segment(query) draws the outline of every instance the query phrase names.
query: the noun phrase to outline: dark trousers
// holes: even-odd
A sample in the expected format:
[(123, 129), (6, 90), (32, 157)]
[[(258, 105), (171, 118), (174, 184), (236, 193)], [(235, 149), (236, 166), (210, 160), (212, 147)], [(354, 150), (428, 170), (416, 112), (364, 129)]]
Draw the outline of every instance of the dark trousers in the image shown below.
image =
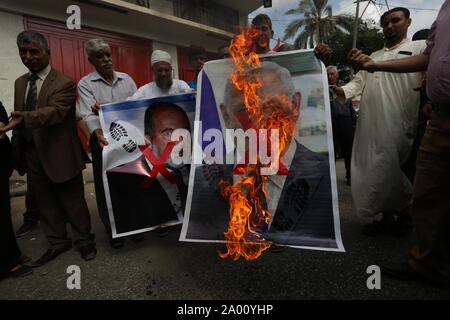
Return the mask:
[(419, 110), (417, 132), (415, 137), (413, 143), (410, 154), (407, 160), (402, 166), (402, 170), (411, 182), (412, 183), (414, 182), (414, 178), (416, 171), (416, 163), (419, 150), (422, 140), (425, 134), (428, 120), (422, 109), (424, 105), (421, 105)]
[(91, 148), (93, 172), (95, 189), (97, 207), (99, 215), (107, 233), (111, 235), (111, 229), (108, 210), (106, 200), (103, 180), (102, 151), (97, 139), (94, 134), (92, 134), (89, 143)]
[(21, 257), (21, 252), (18, 246), (14, 232), (11, 217), (9, 182), (9, 177), (4, 176), (0, 178), (0, 249), (0, 278), (3, 276), (20, 263)]
[(420, 147), (417, 160), (412, 209), (411, 213), (417, 236), (417, 246), (412, 249), (410, 262), (411, 266), (426, 276), (437, 281), (450, 281), (450, 162), (450, 115), (437, 114), (433, 112)]
[(338, 116), (332, 118), (333, 132), (334, 148), (340, 150), (340, 155), (344, 158), (345, 164), (346, 174), (346, 178), (351, 179), (351, 162), (352, 148), (354, 136), (354, 122), (350, 116)]
[(40, 161), (36, 148), (32, 144), (26, 146), (26, 157), (29, 179), (31, 185), (35, 195), (40, 216), (40, 223), (43, 231), (49, 243), (51, 248), (57, 250), (71, 243), (71, 239), (67, 237), (66, 222), (71, 225), (75, 246), (79, 248), (94, 242), (94, 236), (91, 232), (91, 224), (90, 217), (86, 201), (84, 195), (84, 188), (82, 174), (81, 172), (75, 177), (63, 183), (55, 183), (49, 179), (44, 170)]
[(36, 224), (39, 220), (39, 213), (37, 207), (37, 205), (34, 193), (30, 184), (28, 180), (28, 175), (27, 178), (27, 190), (25, 200), (25, 204), (26, 210), (24, 214), (23, 213), (24, 223), (31, 223)]

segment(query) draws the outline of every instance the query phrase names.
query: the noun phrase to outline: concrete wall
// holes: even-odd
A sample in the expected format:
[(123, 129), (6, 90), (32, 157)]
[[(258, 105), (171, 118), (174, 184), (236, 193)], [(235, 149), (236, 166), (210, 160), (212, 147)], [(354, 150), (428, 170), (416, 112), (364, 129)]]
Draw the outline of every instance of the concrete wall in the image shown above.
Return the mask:
[(16, 43), (16, 37), (20, 32), (24, 30), (22, 16), (8, 13), (0, 11), (0, 19), (1, 23), (0, 30), (0, 37), (1, 41), (0, 50), (0, 99), (3, 103), (8, 113), (13, 110), (14, 84), (15, 79), (26, 72), (27, 70), (20, 60)]

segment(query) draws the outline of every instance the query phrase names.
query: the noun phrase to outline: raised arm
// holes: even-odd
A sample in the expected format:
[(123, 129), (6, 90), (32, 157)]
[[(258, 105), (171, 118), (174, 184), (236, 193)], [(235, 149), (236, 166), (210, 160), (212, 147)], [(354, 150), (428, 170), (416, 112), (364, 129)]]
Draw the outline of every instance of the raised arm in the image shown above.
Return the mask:
[(347, 58), (349, 62), (353, 68), (360, 70), (366, 70), (369, 72), (375, 72), (380, 71), (398, 73), (407, 73), (425, 71), (427, 68), (429, 60), (429, 54), (424, 53), (419, 55), (406, 58), (402, 59), (382, 61), (376, 62), (368, 56), (364, 54), (361, 50), (355, 48), (350, 51)]

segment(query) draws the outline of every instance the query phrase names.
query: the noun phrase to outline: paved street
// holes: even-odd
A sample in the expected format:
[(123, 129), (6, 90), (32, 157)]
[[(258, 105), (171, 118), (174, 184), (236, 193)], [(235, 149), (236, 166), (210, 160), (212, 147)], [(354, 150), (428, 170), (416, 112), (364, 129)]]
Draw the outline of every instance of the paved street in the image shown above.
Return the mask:
[[(340, 214), (345, 253), (339, 253), (292, 249), (277, 253), (265, 252), (258, 260), (250, 262), (241, 259), (235, 263), (231, 259), (221, 260), (216, 251), (225, 249), (223, 245), (178, 242), (180, 226), (171, 229), (168, 237), (160, 238), (153, 232), (147, 233), (143, 242), (136, 244), (128, 240), (122, 249), (116, 250), (110, 248), (96, 211), (92, 182), (86, 183), (86, 193), (97, 241), (98, 254), (95, 260), (86, 262), (81, 259), (78, 252), (71, 250), (49, 264), (35, 270), (34, 275), (21, 279), (6, 279), (0, 283), (0, 299), (446, 299), (450, 298), (450, 289), (440, 289), (424, 284), (402, 282), (382, 277), (381, 290), (368, 290), (366, 286), (366, 268), (376, 261), (399, 261), (407, 255), (407, 250), (414, 239), (386, 237), (369, 238), (361, 235), (361, 227), (364, 222), (356, 216), (351, 200), (350, 187), (345, 185), (343, 163), (341, 159), (337, 164)], [(46, 241), (39, 229), (18, 241), (24, 253), (36, 260), (47, 248)], [(70, 290), (66, 289), (67, 269), (68, 265), (79, 265), (81, 269), (81, 290)], [(13, 220), (16, 229), (21, 224), (24, 207), (24, 196), (12, 198)]]

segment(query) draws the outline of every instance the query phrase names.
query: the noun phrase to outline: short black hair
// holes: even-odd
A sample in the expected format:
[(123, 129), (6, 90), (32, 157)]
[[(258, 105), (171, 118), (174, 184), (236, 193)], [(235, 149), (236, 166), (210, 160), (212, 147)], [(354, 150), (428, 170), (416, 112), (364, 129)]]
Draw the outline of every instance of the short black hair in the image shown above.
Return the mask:
[(206, 51), (204, 47), (196, 45), (190, 45), (188, 49), (188, 56), (189, 60), (191, 60), (195, 58), (195, 57), (200, 55), (205, 56), (206, 56)]
[(270, 27), (271, 30), (272, 28), (272, 22), (269, 16), (265, 14), (258, 14), (258, 15), (254, 17), (251, 23), (251, 24), (256, 26), (260, 25), (264, 23), (267, 23)]
[(151, 136), (154, 132), (154, 124), (152, 120), (153, 120), (154, 115), (158, 110), (165, 109), (171, 109), (176, 110), (180, 112), (185, 116), (187, 123), (189, 123), (189, 119), (185, 111), (179, 106), (173, 103), (167, 102), (156, 102), (147, 107), (147, 108), (145, 112), (144, 121), (144, 134), (148, 136)]
[(412, 38), (413, 41), (422, 40), (427, 40), (430, 30), (431, 29), (421, 29), (414, 34)]
[(382, 27), (383, 26), (384, 18), (385, 20), (386, 16), (394, 12), (401, 11), (402, 11), (407, 19), (411, 18), (410, 17), (410, 12), (407, 8), (403, 7), (395, 7), (383, 13), (380, 19), (380, 23)]
[(49, 46), (46, 38), (40, 33), (33, 31), (24, 31), (20, 33), (19, 33), (16, 40), (18, 46), (25, 43), (26, 44), (35, 43), (42, 49), (48, 52), (49, 52)]

